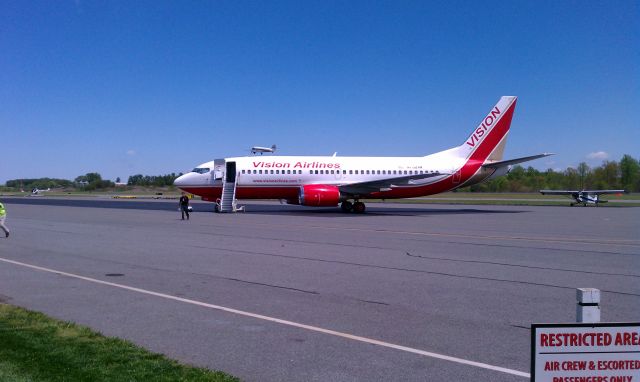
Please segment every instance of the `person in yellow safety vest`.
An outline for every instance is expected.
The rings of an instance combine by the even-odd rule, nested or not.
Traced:
[[[6,210],[3,204],[1,202],[0,205],[0,227],[5,233],[5,237],[9,237],[9,230],[4,223],[6,218]]]

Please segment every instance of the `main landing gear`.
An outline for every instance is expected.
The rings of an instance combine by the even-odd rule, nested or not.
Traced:
[[[352,212],[360,214],[364,213],[366,209],[366,207],[364,203],[356,200],[353,204],[349,201],[345,201],[341,203],[341,208],[344,213]]]

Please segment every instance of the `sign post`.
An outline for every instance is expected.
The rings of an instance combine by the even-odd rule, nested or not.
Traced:
[[[531,380],[539,382],[543,381],[556,382],[640,382],[640,323],[578,323],[576,324],[532,324],[531,337]]]
[[[576,321],[583,323],[595,323],[600,322],[600,290],[593,288],[577,288],[577,300]]]

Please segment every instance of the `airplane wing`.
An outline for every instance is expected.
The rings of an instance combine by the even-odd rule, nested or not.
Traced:
[[[543,195],[572,195],[576,194],[576,195],[580,193],[580,191],[574,190],[540,190],[539,192]]]
[[[505,166],[522,163],[533,160],[552,155],[555,153],[544,153],[540,154],[508,160],[492,162],[484,164],[482,167],[487,168],[499,168]]]
[[[582,191],[574,190],[540,190],[540,193],[544,195],[574,195],[581,194],[594,195],[609,194],[616,194],[625,193],[625,190],[586,190]]]
[[[337,186],[342,193],[353,195],[358,195],[390,190],[395,187],[420,185],[428,182],[427,179],[439,176],[448,175],[448,174],[438,172],[417,174],[399,177],[389,178],[371,181],[347,184]]]
[[[621,194],[627,192],[624,190],[585,190],[581,192],[584,193],[591,195],[611,194]]]

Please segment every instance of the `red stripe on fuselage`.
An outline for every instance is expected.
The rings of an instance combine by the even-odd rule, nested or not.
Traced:
[[[436,194],[448,191],[456,188],[463,184],[476,174],[490,154],[500,142],[509,130],[515,107],[516,99],[508,107],[504,114],[499,121],[493,128],[461,168],[459,181],[454,183],[454,177],[453,175],[434,183],[423,186],[415,187],[406,187],[396,188],[389,191],[372,193],[366,197],[373,198],[406,198],[423,196]]]

